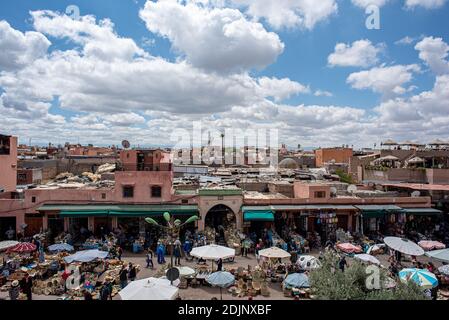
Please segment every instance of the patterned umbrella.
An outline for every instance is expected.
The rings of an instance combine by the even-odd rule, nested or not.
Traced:
[[[206,281],[210,284],[214,286],[218,286],[220,289],[221,300],[223,299],[222,292],[222,288],[226,288],[232,286],[235,282],[235,278],[232,274],[228,272],[220,271],[221,272],[217,272],[213,273],[207,277],[206,276]]]
[[[306,270],[310,270],[317,269],[321,267],[321,263],[320,262],[316,257],[308,255],[304,255],[299,257],[296,263],[303,269]]]
[[[444,265],[440,267],[439,266],[438,270],[440,273],[446,276],[449,276],[449,265]]]
[[[403,283],[412,280],[422,288],[425,289],[430,289],[436,287],[438,284],[438,280],[434,274],[426,270],[422,269],[411,268],[407,268],[399,271],[399,277]]]
[[[29,253],[34,251],[37,249],[36,245],[32,244],[33,243],[21,242],[23,243],[19,243],[13,247],[10,248],[6,251],[9,253]]]

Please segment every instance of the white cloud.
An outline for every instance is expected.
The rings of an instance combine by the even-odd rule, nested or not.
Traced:
[[[310,88],[299,83],[291,80],[287,78],[280,79],[274,78],[263,77],[257,80],[261,89],[264,97],[273,97],[277,101],[281,101],[295,95],[302,93],[310,93]]]
[[[447,111],[447,107],[449,103],[449,75],[437,76],[434,87],[431,91],[426,91],[406,99],[398,98],[386,101],[376,108],[376,110],[381,116],[379,121],[396,122],[401,122],[405,124],[410,124],[410,121],[424,122],[429,123],[443,119],[446,121],[445,126],[449,129],[449,120]],[[413,128],[414,131],[419,131],[418,128]]]
[[[408,90],[403,86],[413,80],[413,74],[420,71],[419,65],[413,64],[411,65],[398,65],[386,67],[386,66],[377,67],[367,70],[350,74],[347,79],[347,83],[351,85],[353,88],[361,90],[364,89],[371,89],[373,92],[380,93],[386,98],[390,96],[404,94]]]
[[[404,36],[406,37],[402,38],[394,43],[397,45],[409,45],[416,41],[416,39],[408,36]]]
[[[56,38],[67,38],[78,44],[83,45],[83,52],[85,56],[91,57],[95,57],[102,60],[112,60],[117,59],[126,60],[130,60],[136,56],[144,56],[144,51],[138,47],[132,39],[119,37],[113,30],[114,24],[108,19],[101,20],[97,25],[95,17],[89,15],[80,17],[78,21],[66,15],[61,15],[51,11],[35,11],[31,12],[34,28],[40,32]]]
[[[371,66],[375,64],[379,61],[378,54],[383,50],[383,46],[381,45],[374,46],[369,40],[364,39],[353,42],[350,46],[349,44],[339,43],[335,46],[335,51],[329,55],[328,60],[328,64],[331,66],[342,66],[347,67],[351,66],[358,67],[366,67]]]
[[[419,56],[431,69],[434,73],[439,74],[449,73],[449,61],[445,59],[448,57],[449,51],[449,45],[444,42],[442,38],[427,37],[416,44],[415,49],[419,51]]]
[[[42,57],[46,54],[48,49],[51,44],[47,38],[38,32],[31,31],[23,33],[14,29],[5,21],[0,21],[0,71],[10,71],[19,69],[31,63],[37,59]]]
[[[406,4],[405,4],[407,8],[413,8],[419,6],[423,7],[427,9],[433,9],[441,7],[445,4],[447,0],[406,0]]]
[[[140,11],[140,16],[145,22],[148,29],[154,33],[169,39],[174,49],[185,55],[187,60],[195,66],[203,69],[224,72],[248,70],[253,68],[261,69],[273,63],[284,50],[284,45],[275,33],[266,31],[260,23],[248,21],[239,10],[226,8],[211,8],[197,5],[193,3],[183,4],[175,1],[161,1],[155,2],[147,1],[144,8]]]
[[[305,28],[310,30],[314,28],[317,23],[327,20],[331,15],[336,14],[338,10],[338,6],[335,0],[322,0],[318,1],[314,0],[279,0],[275,1],[269,0],[259,0],[255,1],[251,0],[232,0],[235,4],[247,7],[247,13],[257,19],[265,19],[274,29],[289,28]]]
[[[333,94],[331,92],[327,91],[320,90],[316,90],[314,94],[314,95],[319,97],[322,96],[329,97],[333,97]]]
[[[366,8],[371,5],[374,5],[380,7],[384,6],[390,0],[351,0],[353,4],[361,8]]]

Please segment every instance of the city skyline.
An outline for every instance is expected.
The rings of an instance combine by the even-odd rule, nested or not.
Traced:
[[[26,1],[13,5],[0,3],[0,113],[1,133],[18,136],[21,143],[27,143],[31,137],[37,144],[73,142],[100,145],[118,144],[125,138],[140,146],[171,146],[168,140],[174,129],[190,130],[194,121],[200,120],[205,128],[221,130],[229,128],[279,129],[279,142],[294,148],[297,144],[310,148],[349,144],[357,148],[370,147],[390,138],[400,142],[407,140],[428,142],[438,138],[448,141],[449,65],[447,57],[449,49],[447,1],[378,0],[374,1],[326,0],[319,7],[310,1],[277,1],[275,8],[264,1],[251,4],[247,1],[122,1],[113,4],[102,1]],[[369,3],[379,7],[380,29],[367,30],[365,9]]]

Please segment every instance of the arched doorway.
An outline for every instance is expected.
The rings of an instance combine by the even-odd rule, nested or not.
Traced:
[[[215,231],[215,243],[222,244],[226,242],[225,235],[225,230],[231,227],[235,228],[236,224],[236,217],[234,212],[230,208],[225,205],[220,204],[211,208],[208,212],[205,219],[205,224],[206,230],[210,230]]]

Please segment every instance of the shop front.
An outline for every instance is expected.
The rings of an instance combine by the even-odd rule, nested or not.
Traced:
[[[242,207],[243,217],[244,233],[249,234],[256,235],[252,238],[261,238],[264,230],[270,230],[275,222],[275,216],[274,211],[270,210],[270,207]]]

